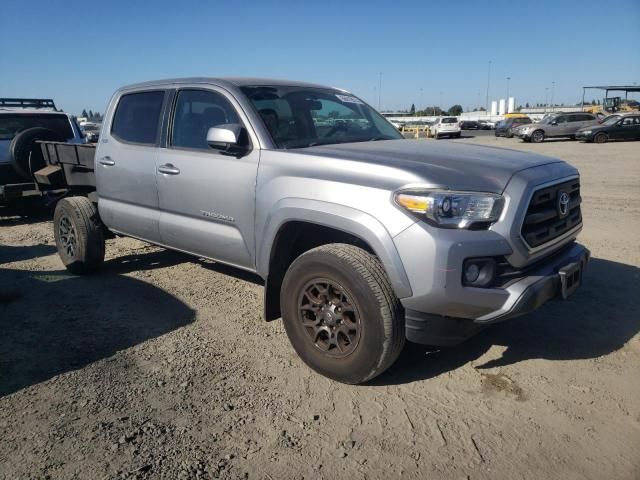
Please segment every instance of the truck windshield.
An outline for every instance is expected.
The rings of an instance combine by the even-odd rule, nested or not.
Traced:
[[[278,148],[288,149],[309,147],[320,145],[381,140],[400,139],[404,137],[383,117],[355,96],[344,92],[321,88],[286,86],[246,86],[241,89],[256,109]]]
[[[52,130],[65,139],[71,139],[74,135],[67,115],[43,114],[2,114],[0,117],[0,140],[11,140],[20,132],[27,129],[37,127],[42,127]]]

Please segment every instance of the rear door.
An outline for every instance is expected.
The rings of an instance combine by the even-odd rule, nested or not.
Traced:
[[[162,114],[165,102],[166,92],[162,89],[122,94],[111,106],[107,116],[110,120],[110,124],[104,126],[96,154],[95,166],[97,189],[99,197],[99,210],[101,218],[108,227],[118,232],[152,242],[159,242],[159,207],[156,183],[156,158]]]
[[[160,233],[163,244],[186,252],[199,255],[250,270],[255,270],[254,220],[255,204],[255,186],[259,156],[257,140],[247,120],[236,101],[224,91],[213,86],[205,88],[182,88],[175,93],[166,147],[159,150],[156,164],[160,211]],[[235,156],[222,153],[209,147],[206,140],[207,129],[223,124],[241,124],[246,128],[254,148],[247,155]]]

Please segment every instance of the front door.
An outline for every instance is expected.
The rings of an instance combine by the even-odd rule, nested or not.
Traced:
[[[166,148],[159,149],[156,163],[160,210],[160,232],[162,243],[166,246],[251,270],[255,269],[254,221],[255,201],[255,186],[259,156],[256,140],[250,132],[254,149],[244,156],[232,156],[210,148],[205,138],[209,128],[223,124],[240,124],[248,128],[248,123],[239,112],[235,100],[224,92],[211,87],[211,89],[182,89],[177,92],[170,125]]]
[[[619,136],[617,138],[628,140],[640,138],[640,117],[631,116],[627,116],[622,118],[621,125],[616,127]]]
[[[551,125],[550,132],[549,136],[558,137],[568,135],[568,131],[570,127],[567,116],[561,115],[556,118],[554,124]]]
[[[124,94],[110,107],[113,110],[107,113],[107,117],[112,119],[111,124],[104,126],[96,153],[95,166],[97,190],[99,194],[99,210],[102,221],[112,230],[152,242],[160,242],[159,227],[158,194],[156,184],[156,160],[158,135],[165,94],[164,89]]]

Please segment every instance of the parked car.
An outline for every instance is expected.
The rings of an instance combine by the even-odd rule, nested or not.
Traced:
[[[585,112],[575,112],[573,113],[556,113],[546,116],[541,122],[521,127],[514,131],[514,134],[526,142],[531,142],[538,143],[543,142],[545,138],[557,138],[562,137],[575,138],[577,131],[585,127],[598,124],[597,118],[594,114]]]
[[[496,124],[497,123],[492,121],[486,120],[479,120],[478,122],[480,130],[490,130],[495,129]]]
[[[454,345],[492,324],[530,312],[550,299],[569,296],[579,287],[590,252],[574,241],[582,228],[579,172],[561,160],[523,152],[463,144],[408,141],[382,116],[355,96],[343,90],[292,81],[199,78],[142,83],[117,90],[106,111],[98,145],[40,145],[50,165],[35,174],[40,189],[67,187],[67,196],[56,205],[53,227],[60,260],[72,274],[88,274],[101,268],[105,253],[105,237],[118,233],[253,272],[264,278],[265,320],[281,319],[295,351],[311,368],[332,379],[353,384],[370,380],[393,364],[407,340],[434,345]],[[327,116],[351,120],[342,124],[314,124]],[[458,127],[455,117],[445,117],[437,126]]]
[[[576,133],[576,138],[588,142],[605,143],[611,140],[636,140],[640,139],[640,115],[628,114],[619,116],[611,115],[604,123],[583,128]]]
[[[480,129],[480,124],[476,121],[462,121],[459,123],[461,130],[476,130]]]
[[[89,143],[95,143],[98,141],[100,132],[101,124],[93,123],[88,123],[88,122],[80,125],[86,140]]]
[[[431,134],[435,139],[439,139],[446,136],[450,138],[459,138],[461,135],[461,129],[458,123],[457,117],[439,117],[436,121],[430,128]]]
[[[81,131],[71,115],[57,111],[52,99],[0,98],[0,205],[29,196],[39,195],[32,178],[32,173],[44,165],[39,149],[35,149],[35,153],[30,155],[37,140],[56,140],[80,143],[84,141]]]
[[[495,136],[498,137],[503,136],[508,138],[512,138],[514,136],[514,132],[516,128],[522,125],[526,125],[532,123],[531,119],[528,117],[516,117],[512,118],[507,118],[501,121],[496,124],[495,132]]]

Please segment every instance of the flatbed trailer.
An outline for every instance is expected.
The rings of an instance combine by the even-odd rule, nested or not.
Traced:
[[[75,195],[87,195],[96,190],[95,173],[95,160],[96,144],[73,144],[64,142],[44,141],[38,141],[46,166],[34,173],[34,179],[39,191],[44,192],[61,192],[62,194],[71,193]]]

